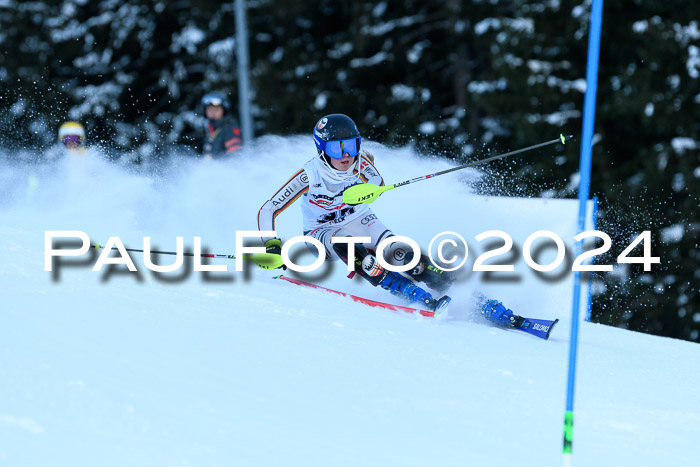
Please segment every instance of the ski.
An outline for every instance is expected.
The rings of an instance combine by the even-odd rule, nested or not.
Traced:
[[[432,311],[392,304],[368,299],[325,287],[320,285],[281,275],[273,277],[297,285],[322,290],[334,294],[349,298],[356,302],[393,311],[399,311],[413,314],[417,313],[423,316],[430,317],[435,317],[436,313]],[[515,321],[512,324],[514,329],[517,329],[547,340],[552,330],[559,320],[548,320],[528,318],[517,316]]]
[[[382,308],[394,311],[399,311],[413,314],[417,313],[423,316],[430,317],[435,317],[435,312],[426,310],[381,302],[360,297],[350,294],[325,287],[315,284],[292,278],[282,275],[273,277],[276,279],[280,279],[297,285],[323,290],[327,292],[350,298],[355,302],[362,303],[369,306]]]
[[[552,330],[559,320],[555,319],[554,321],[548,320],[518,317],[523,320],[518,324],[519,318],[514,324],[514,328],[536,336],[546,340],[548,339]]]

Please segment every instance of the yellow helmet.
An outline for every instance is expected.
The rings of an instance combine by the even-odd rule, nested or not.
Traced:
[[[71,136],[75,137],[75,136],[79,137],[80,143],[84,142],[86,135],[85,129],[80,123],[72,121],[68,121],[61,125],[58,132],[58,137],[59,141],[64,142],[64,138]]]

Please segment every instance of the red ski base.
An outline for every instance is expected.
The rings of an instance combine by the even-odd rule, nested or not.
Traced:
[[[386,303],[367,299],[342,292],[315,284],[292,278],[281,275],[274,277],[277,279],[281,279],[294,284],[323,290],[335,294],[350,298],[354,301],[373,307],[378,307],[394,311],[400,311],[408,313],[417,313],[423,316],[430,317],[434,317],[436,312]]]

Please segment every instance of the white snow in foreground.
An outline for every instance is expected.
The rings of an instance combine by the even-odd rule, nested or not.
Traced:
[[[139,254],[131,255],[141,272],[129,273],[123,268],[93,272],[94,256],[66,260],[55,274],[44,271],[44,230],[81,230],[100,243],[119,235],[128,248],[142,248],[143,236],[150,236],[155,249],[172,250],[179,235],[190,249],[194,235],[213,253],[234,253],[234,232],[256,229],[257,208],[315,152],[311,138],[265,137],[236,160],[228,162],[173,161],[171,169],[159,178],[145,177],[99,161],[65,162],[53,167],[12,167],[0,162],[0,464],[11,466],[420,466],[561,466],[571,307],[571,275],[552,281],[541,280],[519,260],[509,280],[487,283],[475,273],[466,274],[453,289],[454,303],[447,317],[431,319],[366,307],[344,298],[274,280],[275,271],[234,272],[232,261],[212,260],[211,264],[227,264],[230,272],[206,274],[188,271],[162,276],[146,270]],[[585,322],[581,324],[575,404],[574,465],[695,466],[698,460],[690,446],[700,437],[700,346],[689,342],[651,336]],[[511,216],[498,214],[502,201],[477,197],[458,181],[477,172],[443,176],[385,193],[372,208],[395,233],[411,236],[424,246],[436,232],[457,231],[469,240],[471,262],[484,249],[472,236],[492,228],[508,231],[520,247],[526,234],[548,227],[561,232],[568,223],[561,200],[511,200]],[[472,290],[482,290],[526,316],[562,319],[548,342],[518,331],[498,329],[468,312]],[[370,144],[388,184],[448,168],[443,160],[418,158],[408,149],[392,149]],[[369,298],[401,303],[335,267],[330,272],[302,277]],[[295,204],[276,219],[282,239],[301,234],[300,208]]]

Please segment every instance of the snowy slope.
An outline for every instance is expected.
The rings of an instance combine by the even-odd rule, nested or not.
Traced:
[[[230,260],[214,260],[211,264],[228,264],[228,273],[193,273],[190,261],[184,271],[167,275],[146,270],[139,255],[132,255],[140,273],[129,273],[123,268],[93,272],[94,255],[72,260],[52,273],[44,271],[44,230],[80,230],[101,242],[118,235],[128,247],[141,248],[143,236],[151,236],[154,248],[172,250],[179,235],[190,249],[194,235],[213,253],[235,253],[235,231],[256,229],[257,208],[315,151],[309,138],[264,137],[236,161],[222,163],[173,160],[167,170],[147,176],[89,159],[42,167],[0,165],[0,407],[0,466],[112,466],[195,465],[199,466],[456,465],[560,465],[570,324],[571,274],[545,281],[514,256],[516,271],[504,280],[488,282],[475,273],[465,274],[451,293],[456,299],[449,316],[436,320],[389,312],[271,279],[274,273],[254,269],[236,273]],[[583,322],[581,330],[575,414],[574,461],[579,465],[697,465],[689,446],[700,434],[700,346]],[[460,180],[480,177],[477,171],[463,171],[387,193],[372,207],[385,224],[425,246],[437,232],[456,230],[470,242],[470,262],[484,249],[472,237],[489,229],[505,230],[519,246],[535,230],[549,229],[567,236],[569,206],[558,201],[486,199],[474,196]],[[563,320],[549,341],[491,326],[468,312],[472,291],[484,291],[526,315]],[[371,145],[385,179],[392,183],[449,167],[443,160],[418,158],[409,150]],[[394,299],[358,280],[349,281],[340,267],[301,277],[374,299]],[[280,215],[276,225],[283,239],[300,234],[298,205]],[[499,214],[503,201],[513,207],[510,217]]]

